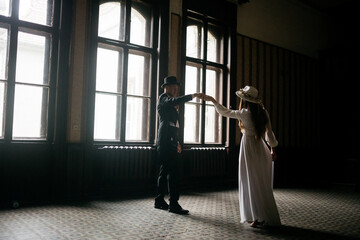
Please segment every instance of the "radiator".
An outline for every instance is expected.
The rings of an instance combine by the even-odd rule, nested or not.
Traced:
[[[191,149],[186,151],[186,164],[185,168],[189,169],[183,171],[187,172],[188,177],[210,177],[223,176],[227,174],[227,149],[224,147],[192,147]]]
[[[158,166],[156,163],[156,151],[153,147],[133,146],[105,146],[98,149],[98,167],[101,169],[95,169],[96,172],[101,172],[102,178],[107,182],[117,181],[122,179],[127,180],[156,179],[158,172]],[[227,175],[230,165],[229,165],[227,149],[224,147],[193,147],[182,152],[181,157],[180,171],[185,178],[192,177],[214,177]]]
[[[132,179],[146,179],[153,178],[154,172],[154,155],[155,151],[153,147],[139,146],[105,146],[98,149],[99,154],[102,167],[102,172],[104,179],[112,180],[125,179],[131,180]]]

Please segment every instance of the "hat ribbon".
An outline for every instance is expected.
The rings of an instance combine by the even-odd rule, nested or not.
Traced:
[[[256,98],[250,95],[250,94],[246,92],[245,93],[243,89],[238,90],[245,96],[248,97],[256,99]],[[258,97],[257,96],[257,98],[258,98]]]

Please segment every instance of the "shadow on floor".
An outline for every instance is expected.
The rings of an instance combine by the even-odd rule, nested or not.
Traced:
[[[274,239],[283,239],[312,240],[359,240],[359,237],[354,237],[333,233],[313,230],[311,229],[306,229],[284,225],[275,227],[265,226],[261,226],[254,228],[250,227],[249,224],[245,223],[244,224],[233,222],[223,222],[222,220],[214,219],[209,217],[199,216],[188,214],[190,215],[183,215],[183,216],[215,226],[220,226],[224,229],[233,234],[242,235],[242,231],[246,231],[256,235],[259,239],[263,239],[265,235]]]
[[[333,240],[351,240],[360,239],[354,237],[346,236],[339,234],[332,233],[328,232],[316,231],[317,230],[306,229],[295,227],[283,225],[282,226],[276,227],[266,227],[263,229],[255,229],[258,230],[264,230],[266,234],[273,236],[289,238],[292,237],[296,237],[296,239],[312,239],[316,240],[320,239]]]

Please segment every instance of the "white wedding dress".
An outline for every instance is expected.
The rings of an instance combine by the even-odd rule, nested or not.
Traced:
[[[238,178],[239,184],[239,193],[240,215],[241,223],[248,222],[252,222],[256,220],[260,222],[264,222],[268,225],[280,225],[281,223],[280,218],[274,198],[272,186],[272,157],[269,149],[264,140],[259,140],[255,138],[256,132],[251,118],[251,114],[249,110],[244,108],[240,110],[231,110],[226,108],[220,104],[216,104],[215,106],[219,114],[231,118],[240,119],[244,126],[242,140],[241,138],[239,157],[239,174]],[[278,143],[271,128],[270,118],[267,126],[267,130],[265,134],[265,140],[271,147],[275,147]],[[269,116],[266,110],[267,115]]]

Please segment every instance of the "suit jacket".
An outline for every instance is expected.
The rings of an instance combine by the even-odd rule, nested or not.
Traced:
[[[164,93],[159,96],[157,108],[158,113],[159,117],[159,125],[157,139],[157,150],[164,149],[172,149],[177,148],[178,141],[178,137],[179,117],[178,112],[175,107],[176,106],[192,100],[192,95],[186,95],[174,98],[169,96],[165,93]]]

